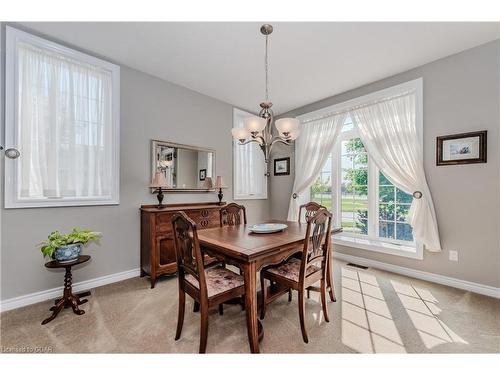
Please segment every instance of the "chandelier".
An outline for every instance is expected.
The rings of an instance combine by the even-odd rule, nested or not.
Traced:
[[[268,52],[269,36],[273,31],[272,25],[268,24],[261,25],[260,31],[265,37],[265,101],[260,104],[261,109],[258,116],[247,117],[244,121],[244,127],[233,128],[231,132],[234,139],[239,140],[238,145],[244,145],[254,142],[258,144],[263,152],[265,159],[265,163],[268,163],[270,154],[273,147],[276,143],[282,143],[287,145],[291,145],[293,140],[297,138],[300,132],[298,128],[299,122],[296,118],[281,118],[275,121],[275,126],[279,134],[273,137],[272,126],[274,119],[274,115],[271,109],[273,104],[269,99],[268,76]],[[266,176],[269,176],[269,172],[267,172]]]

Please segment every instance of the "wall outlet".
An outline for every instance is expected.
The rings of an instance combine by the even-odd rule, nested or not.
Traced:
[[[450,261],[454,261],[458,262],[458,251],[453,250],[449,250],[449,259]]]

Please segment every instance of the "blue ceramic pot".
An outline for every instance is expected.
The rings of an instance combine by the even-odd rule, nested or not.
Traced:
[[[65,262],[70,262],[76,260],[80,254],[82,249],[82,244],[80,243],[74,243],[76,244],[72,244],[58,248],[54,253],[54,259],[62,263]]]

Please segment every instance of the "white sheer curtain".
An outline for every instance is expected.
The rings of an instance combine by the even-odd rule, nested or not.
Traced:
[[[407,193],[413,194],[414,198],[409,212],[408,221],[412,225],[414,238],[424,244],[429,251],[440,251],[441,249],[436,217],[433,202],[424,171],[422,150],[416,127],[416,95],[413,91],[409,93],[352,109],[350,112],[353,123],[359,130],[360,137],[369,155],[383,173],[393,184]]]
[[[18,107],[20,162],[18,174],[18,198],[79,197],[99,197],[111,195],[112,186],[111,176],[112,160],[111,138],[112,134],[111,103],[112,75],[109,71],[70,59],[54,52],[23,43],[18,43],[18,49],[19,107]]]
[[[264,155],[256,143],[251,143],[241,146],[237,141],[233,141],[234,155],[234,199],[246,199],[254,197],[259,198],[267,198],[267,187],[265,173],[266,173]],[[244,119],[254,115],[240,110],[234,110],[234,122],[233,127],[244,127]]]
[[[301,135],[295,142],[295,177],[293,189],[289,207],[288,218],[289,221],[297,221],[299,207],[306,202],[309,196],[308,190],[317,178],[330,154],[348,113],[342,113],[340,114],[307,123],[307,125],[301,126]]]

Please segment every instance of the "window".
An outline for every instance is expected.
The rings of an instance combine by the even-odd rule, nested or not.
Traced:
[[[7,26],[6,93],[6,146],[19,149],[20,157],[16,159],[5,159],[6,182],[5,197],[5,208],[84,205],[119,204],[119,67],[115,65]]]
[[[257,143],[253,142],[242,146],[237,143],[239,142],[233,139],[233,147],[234,153],[233,164],[234,186],[234,200],[257,199],[267,199],[267,188],[266,165],[263,153]],[[233,110],[233,127],[243,127],[245,118],[253,116],[253,114],[236,109]]]
[[[347,116],[340,135],[332,152],[317,179],[310,189],[310,196],[312,200],[325,206],[333,212],[335,225],[343,227],[343,232],[335,241],[347,245],[412,257],[418,257],[417,246],[414,242],[411,225],[407,221],[407,216],[413,197],[394,186],[378,169],[376,165],[372,162],[349,116]]]
[[[368,155],[360,138],[355,138],[342,139],[340,149],[340,204],[340,215],[341,225],[346,232],[362,234],[368,234]]]
[[[311,200],[317,202],[322,205],[326,207],[330,210],[332,209],[332,155],[330,154],[327,161],[320,174],[315,182],[311,187]]]
[[[397,188],[380,172],[379,175],[378,189],[379,193],[378,200],[379,224],[379,231],[378,235],[381,237],[405,241],[413,241],[412,229],[410,224],[408,224],[407,219],[408,212],[413,199],[412,195],[408,194]]]

